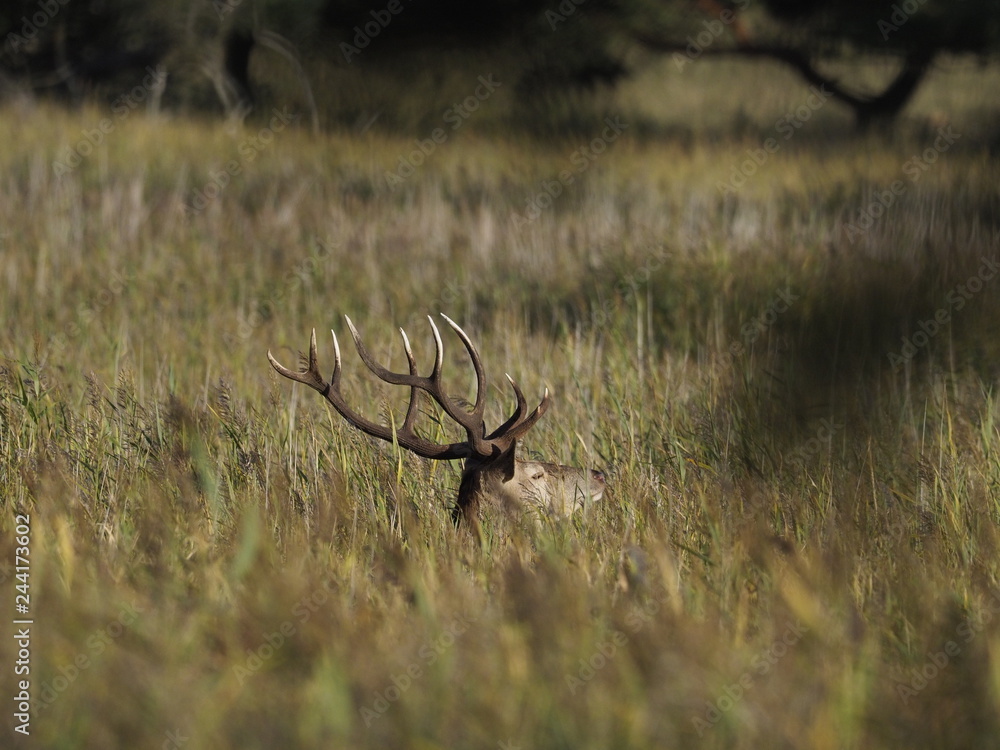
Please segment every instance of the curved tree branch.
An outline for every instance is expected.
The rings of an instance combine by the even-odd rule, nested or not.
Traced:
[[[747,57],[763,57],[778,60],[793,68],[810,84],[821,87],[834,98],[853,109],[859,129],[864,130],[875,124],[891,122],[905,106],[924,77],[937,53],[936,49],[931,48],[911,50],[904,58],[903,67],[891,83],[879,95],[863,96],[848,91],[835,79],[820,72],[807,54],[796,48],[781,46],[759,46],[752,44],[740,44],[734,47],[702,48],[697,56],[710,55],[714,56],[735,55]],[[648,48],[657,52],[690,55],[690,46],[658,38],[644,32],[635,32],[632,37]]]

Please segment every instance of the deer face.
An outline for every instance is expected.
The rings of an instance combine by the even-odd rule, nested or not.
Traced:
[[[582,509],[589,503],[595,503],[601,500],[605,486],[605,478],[602,472],[545,462],[531,461],[516,461],[514,476],[510,484],[516,485],[516,491],[523,501],[557,517],[569,517],[574,511]]]
[[[545,462],[513,459],[514,448],[491,459],[468,458],[465,465],[454,516],[456,521],[464,519],[475,526],[479,514],[490,508],[497,508],[508,513],[521,513],[530,512],[556,518],[565,518],[589,504],[599,502],[602,498],[605,486],[605,478],[602,472]]]

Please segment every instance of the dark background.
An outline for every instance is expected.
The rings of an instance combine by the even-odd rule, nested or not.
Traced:
[[[677,56],[678,69],[696,58],[726,56],[748,61],[769,60],[795,71],[807,85],[822,85],[850,112],[858,128],[891,127],[934,65],[944,57],[965,56],[985,63],[997,52],[1000,35],[1000,5],[986,0],[907,0],[900,2],[857,0],[488,0],[472,3],[447,0],[353,1],[349,0],[142,2],[131,0],[21,0],[5,3],[0,13],[0,90],[6,98],[25,92],[78,104],[89,99],[112,101],[159,67],[170,76],[156,103],[168,110],[245,116],[294,97],[311,112],[314,129],[355,125],[367,115],[345,88],[376,85],[380,74],[429,91],[450,72],[484,56],[516,89],[521,114],[512,121],[538,123],[534,115],[566,97],[596,95],[622,84],[665,56]],[[887,65],[889,72],[874,86],[836,68],[838,63],[870,60]],[[374,127],[398,130],[405,119],[384,110]],[[286,83],[268,82],[266,72],[283,71]]]

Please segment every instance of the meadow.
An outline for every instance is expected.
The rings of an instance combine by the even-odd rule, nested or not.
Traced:
[[[0,569],[5,616],[0,651],[4,746],[59,748],[800,748],[993,747],[1000,744],[1000,405],[996,388],[1000,367],[1000,168],[979,92],[996,70],[943,70],[892,135],[857,136],[835,103],[805,104],[809,89],[763,68],[743,73],[742,91],[766,90],[741,102],[701,62],[684,84],[650,98],[647,79],[574,114],[577,132],[541,137],[510,128],[508,90],[482,101],[482,117],[445,119],[450,91],[415,112],[410,136],[364,126],[314,134],[301,121],[263,112],[238,127],[204,119],[16,102],[0,112]],[[500,423],[512,405],[502,375],[508,371],[534,400],[548,387],[555,404],[520,446],[524,455],[606,471],[605,500],[582,515],[479,544],[450,521],[460,466],[421,460],[354,431],[316,394],[273,373],[264,352],[292,365],[317,328],[322,370],[332,369],[331,326],[344,344],[344,393],[369,417],[398,422],[408,394],[377,383],[347,343],[347,313],[381,361],[404,366],[397,326],[405,326],[423,371],[434,356],[426,315],[445,312],[477,341],[490,381],[488,424]],[[472,394],[471,370],[456,337],[445,337],[445,371],[452,394]],[[30,680],[30,737],[14,712],[22,679]],[[457,433],[427,404],[422,429],[430,437]],[[18,585],[31,603],[16,614]]]

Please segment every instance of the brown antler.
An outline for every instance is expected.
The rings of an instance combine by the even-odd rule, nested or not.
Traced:
[[[443,346],[439,331],[432,318],[428,317],[435,341],[436,357],[431,374],[426,377],[419,376],[406,332],[400,329],[408,364],[409,373],[394,373],[376,362],[362,342],[360,335],[350,318],[345,316],[359,354],[368,369],[384,382],[411,387],[410,402],[401,428],[397,431],[364,418],[350,408],[340,393],[341,356],[336,334],[331,330],[335,352],[334,371],[328,384],[318,371],[315,329],[312,333],[307,369],[297,372],[284,367],[268,352],[268,360],[279,374],[317,390],[348,422],[370,435],[388,441],[396,440],[403,447],[425,458],[436,459],[467,458],[471,456],[486,458],[503,453],[531,428],[547,409],[549,400],[547,388],[536,410],[526,415],[527,403],[522,392],[513,379],[507,376],[515,393],[517,405],[512,415],[498,428],[487,436],[484,422],[486,379],[478,352],[469,337],[453,320],[441,314],[462,341],[471,358],[477,379],[476,399],[471,412],[464,410],[446,394],[442,382]],[[467,441],[442,445],[434,443],[416,434],[414,424],[417,414],[417,390],[424,390],[439,404],[448,416],[466,431]]]

